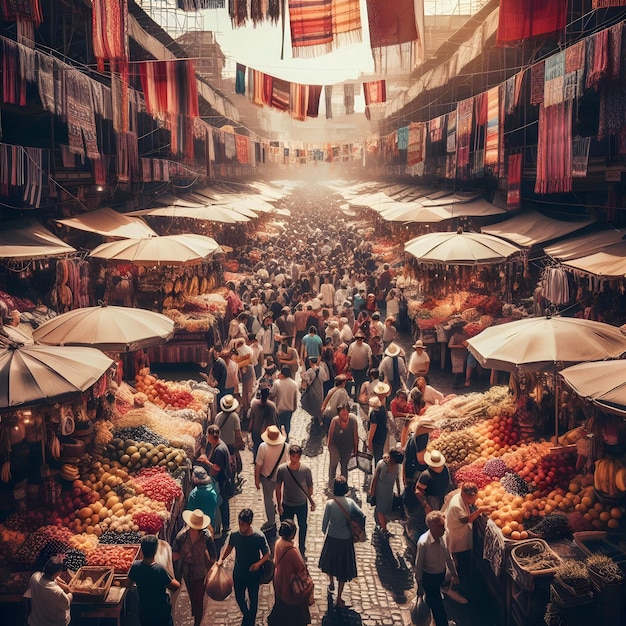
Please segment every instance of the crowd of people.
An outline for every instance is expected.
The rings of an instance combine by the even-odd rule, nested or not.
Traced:
[[[216,411],[206,429],[206,447],[194,461],[193,485],[183,517],[184,525],[171,546],[174,569],[170,575],[162,566],[154,566],[153,539],[142,540],[143,560],[134,565],[129,578],[139,586],[141,624],[155,624],[149,598],[162,602],[166,590],[176,590],[181,579],[187,587],[195,626],[199,626],[204,612],[204,586],[208,570],[215,564],[221,566],[234,551],[233,588],[244,626],[256,624],[259,591],[265,563],[272,558],[275,565],[273,582],[275,603],[268,624],[309,625],[312,590],[307,588],[308,573],[307,534],[321,532],[325,539],[317,567],[328,576],[328,590],[337,608],[345,607],[344,588],[357,574],[352,522],[365,523],[365,515],[352,496],[357,485],[348,485],[348,464],[359,454],[372,456],[372,477],[367,498],[374,509],[376,532],[381,540],[389,539],[388,521],[399,514],[418,516],[420,523],[415,555],[415,571],[418,589],[430,606],[436,626],[448,626],[439,590],[448,570],[455,585],[464,572],[471,543],[471,523],[480,512],[474,508],[475,485],[465,484],[450,503],[447,521],[441,509],[452,485],[443,454],[426,448],[434,424],[424,413],[428,406],[445,401],[444,395],[428,384],[430,360],[424,345],[418,338],[408,355],[399,340],[412,332],[399,269],[374,258],[372,244],[346,216],[302,207],[267,246],[263,261],[246,266],[253,244],[239,248],[240,278],[227,283],[227,308],[221,331],[214,334],[203,376],[217,390]],[[310,429],[324,433],[329,455],[322,528],[310,529],[307,516],[316,508],[313,471],[302,459],[303,449],[290,437],[293,414],[301,406],[310,416]],[[245,508],[235,514],[228,503],[238,490],[255,488],[262,494],[265,519],[257,531],[252,510]],[[249,443],[254,465],[254,486],[243,483],[241,453]],[[446,590],[452,600],[467,601],[452,585]],[[51,587],[47,579],[32,581],[33,589]],[[61,612],[63,589],[54,591]],[[294,592],[294,579],[304,588],[299,595]],[[450,538],[447,545],[441,540],[446,527]],[[157,623],[171,624],[169,608],[166,617]]]

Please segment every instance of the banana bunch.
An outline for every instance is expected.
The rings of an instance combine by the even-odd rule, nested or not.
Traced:
[[[61,455],[61,449],[60,442],[56,434],[53,434],[50,443],[50,448],[51,454],[54,459],[59,459]]]
[[[72,481],[76,480],[80,478],[80,474],[78,466],[73,464],[63,464],[60,469],[60,473],[61,477],[68,481]]]
[[[594,475],[594,488],[610,496],[617,496],[622,495],[621,492],[626,492],[626,469],[619,460],[604,458],[596,461]]]
[[[11,461],[7,460],[2,464],[2,469],[0,475],[2,482],[7,483],[11,480],[12,477],[11,472],[11,467],[10,462]]]

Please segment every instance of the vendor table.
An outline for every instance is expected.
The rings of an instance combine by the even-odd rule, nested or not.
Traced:
[[[163,344],[149,348],[147,353],[151,363],[197,363],[206,362],[208,355],[208,349],[206,336],[205,332],[190,332],[177,330],[171,340]]]

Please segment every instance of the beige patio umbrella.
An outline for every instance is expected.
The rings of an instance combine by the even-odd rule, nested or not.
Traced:
[[[510,371],[520,368],[529,371],[548,369],[567,363],[576,363],[617,358],[626,352],[626,335],[617,327],[604,323],[584,319],[552,316],[522,319],[487,328],[473,338],[468,339],[468,349],[484,367]]]
[[[56,345],[92,346],[109,352],[128,352],[164,343],[174,335],[174,322],[162,314],[144,309],[104,305],[77,309],[62,314],[45,322],[33,332],[34,339],[41,344]]]
[[[161,207],[149,208],[128,213],[127,215],[150,217],[181,217],[214,222],[236,224],[250,221],[250,218],[238,212],[223,206],[195,201],[190,200],[185,203]]]
[[[0,409],[15,408],[55,401],[69,394],[83,392],[98,381],[113,362],[99,350],[93,348],[75,347],[44,346],[35,344],[27,345],[11,342],[0,347]]]
[[[219,245],[214,239],[202,235],[190,234],[160,236],[141,239],[128,239],[101,244],[89,253],[91,257],[120,262],[129,262],[136,265],[150,266],[155,265],[179,265],[198,264],[206,257],[222,250]]]
[[[560,372],[561,376],[570,387],[575,391],[577,395],[590,401],[604,411],[620,415],[626,416],[626,361],[622,360],[606,361],[583,363],[569,367]]]
[[[461,228],[454,232],[434,232],[419,236],[407,242],[404,248],[406,253],[410,254],[422,263],[433,263],[453,265],[470,265],[491,264],[505,261],[509,257],[521,250],[519,248],[497,237],[473,232],[463,232]]]

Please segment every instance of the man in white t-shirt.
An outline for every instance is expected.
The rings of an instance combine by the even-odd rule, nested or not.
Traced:
[[[267,522],[264,528],[270,528],[276,524],[276,508],[274,502],[274,495],[276,483],[276,472],[279,465],[288,461],[288,447],[285,443],[286,437],[276,425],[269,425],[261,436],[262,442],[258,449],[255,464],[255,485],[258,490],[262,488]]]

